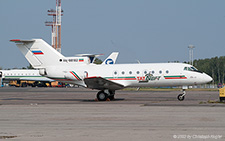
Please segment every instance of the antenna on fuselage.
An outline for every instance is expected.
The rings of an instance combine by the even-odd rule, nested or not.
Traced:
[[[142,63],[138,60],[135,60],[139,63],[137,64],[141,64]]]

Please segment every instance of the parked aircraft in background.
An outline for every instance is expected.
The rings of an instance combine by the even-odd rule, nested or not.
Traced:
[[[3,81],[12,81],[16,80],[17,82],[24,81],[34,81],[36,82],[32,83],[32,86],[45,86],[45,83],[49,83],[53,81],[55,81],[44,76],[42,76],[39,74],[39,70],[35,70],[29,69],[30,70],[22,69],[15,69],[13,70],[0,70],[1,75],[0,76],[1,77]],[[26,87],[27,85],[27,83],[26,82],[22,82],[21,85],[22,87]]]
[[[119,52],[114,52],[101,63],[104,65],[110,65],[115,64],[118,56]]]
[[[100,64],[104,65],[108,65],[115,64],[116,61],[119,53],[117,52],[113,52]],[[79,56],[74,58],[80,59],[80,57],[86,57],[90,60],[86,61],[89,63],[94,63],[94,62],[97,56],[98,57],[102,55],[104,54],[78,54],[75,56]],[[68,58],[70,57],[65,57]]]
[[[39,73],[43,76],[45,76],[51,79],[67,83],[71,83],[82,86],[88,88],[101,90],[97,94],[97,99],[100,101],[104,101],[108,98],[112,100],[114,99],[115,91],[121,89],[128,87],[150,87],[173,86],[185,86],[203,84],[213,81],[211,77],[204,73],[199,71],[194,67],[192,65],[180,63],[156,63],[134,64],[124,64],[102,65],[97,65],[89,62],[87,57],[81,57],[71,58],[65,57],[54,49],[42,39],[23,40],[17,39],[13,39],[12,42],[16,42],[19,49],[34,68],[39,69]],[[178,95],[178,100],[184,100],[185,94],[185,87],[183,87],[183,93]]]
[[[2,72],[0,70],[0,87],[3,87],[2,80]]]

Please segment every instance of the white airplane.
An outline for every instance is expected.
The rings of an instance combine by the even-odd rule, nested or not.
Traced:
[[[22,69],[15,69],[13,70],[0,70],[0,77],[3,81],[20,80],[32,81],[43,82],[50,82],[55,81],[44,76],[42,76],[39,74],[39,70],[34,70],[28,69],[30,70]]]
[[[20,50],[24,55],[31,65],[35,68],[39,69],[40,74],[54,80],[61,81],[67,83],[71,83],[82,86],[88,88],[101,90],[97,94],[97,99],[100,101],[105,101],[108,97],[110,100],[114,100],[115,91],[121,89],[128,87],[151,87],[174,86],[183,86],[183,93],[178,95],[178,100],[184,100],[185,94],[185,88],[190,85],[204,84],[212,81],[212,78],[208,75],[204,73],[199,71],[194,67],[192,65],[180,63],[157,63],[135,64],[124,64],[102,65],[98,65],[91,63],[87,62],[88,57],[81,57],[71,58],[65,57],[53,48],[42,39],[22,40],[18,39],[14,39],[9,41],[15,42]],[[74,61],[77,59],[79,61]]]

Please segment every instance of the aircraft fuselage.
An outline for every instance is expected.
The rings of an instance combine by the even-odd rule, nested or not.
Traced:
[[[185,70],[185,67],[189,68],[194,67],[188,64],[178,63],[149,63],[147,64],[124,64],[104,65],[106,66],[92,64],[88,65],[70,66],[66,66],[62,67],[60,66],[56,68],[56,66],[52,67],[47,67],[46,69],[47,73],[47,77],[57,80],[60,80],[65,82],[72,83],[83,86],[86,86],[84,82],[84,78],[93,77],[101,77],[106,79],[120,84],[126,87],[150,87],[171,86],[175,86],[194,85],[203,84],[212,81],[212,78],[206,74],[195,70]]]

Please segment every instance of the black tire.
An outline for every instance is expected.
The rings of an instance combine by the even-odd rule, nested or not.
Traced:
[[[182,94],[179,94],[177,97],[177,98],[179,101],[183,101],[185,98],[186,97]]]
[[[27,84],[26,83],[22,83],[21,87],[27,87]]]
[[[40,87],[43,87],[42,83],[40,83],[36,86]]]
[[[107,97],[111,100],[111,101],[115,99],[114,95],[111,95]]]
[[[98,101],[106,101],[108,97],[108,95],[102,91],[101,91],[97,93],[97,97]]]

